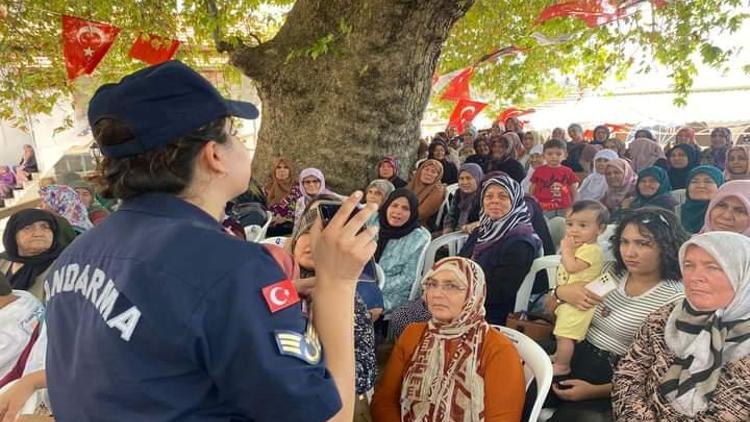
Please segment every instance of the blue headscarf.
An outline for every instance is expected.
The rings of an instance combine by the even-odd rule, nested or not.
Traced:
[[[703,165],[695,168],[688,174],[687,200],[681,207],[681,223],[687,232],[692,234],[697,233],[701,230],[705,220],[705,214],[709,206],[710,200],[695,200],[690,198],[690,193],[689,183],[697,174],[705,174],[712,178],[719,187],[724,183],[724,178],[721,170],[716,167],[708,165]]]

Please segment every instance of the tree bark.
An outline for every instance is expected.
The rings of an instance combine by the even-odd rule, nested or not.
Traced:
[[[232,63],[257,82],[263,108],[261,127],[253,167],[254,176],[262,183],[266,182],[274,158],[283,156],[292,159],[299,169],[315,166],[325,172],[327,185],[339,193],[346,194],[363,187],[376,176],[376,163],[385,155],[395,155],[401,160],[401,176],[406,176],[415,156],[420,134],[420,123],[429,98],[431,81],[441,49],[451,27],[473,5],[473,0],[297,0],[279,32],[272,40],[255,47],[242,46],[231,54]],[[330,50],[314,59],[305,51],[329,33],[335,37]]]

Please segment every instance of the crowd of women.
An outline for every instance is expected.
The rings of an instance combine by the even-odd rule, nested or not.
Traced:
[[[548,293],[547,310],[565,304],[594,313],[584,337],[575,343],[569,373],[554,382],[547,405],[555,410],[554,421],[617,420],[750,420],[750,144],[733,144],[731,132],[723,127],[712,130],[708,149],[698,146],[693,129],[684,128],[663,148],[648,130],[639,130],[629,145],[612,136],[606,126],[598,126],[587,141],[579,124],[553,131],[547,142],[512,118],[485,131],[441,132],[420,148],[417,163],[404,169],[396,156],[383,157],[372,170],[373,180],[364,190],[363,202],[375,204],[379,210],[369,223],[379,229],[373,267],[361,274],[355,301],[357,419],[383,421],[516,421],[522,418],[529,405],[521,360],[512,343],[491,325],[504,325],[514,308],[519,287],[538,256],[558,254],[562,237],[556,228],[577,201],[599,201],[606,209],[614,233],[608,241],[614,260],[603,265],[599,275],[614,282],[617,288],[602,298],[579,284],[564,284]],[[42,209],[20,211],[10,218],[3,237],[5,251],[0,257],[0,269],[12,289],[25,290],[44,302],[42,283],[52,262],[74,238],[107,218],[111,210],[92,185],[80,179],[41,187]],[[297,172],[295,163],[279,157],[264,184],[252,182],[247,194],[232,202],[257,201],[272,214],[268,236],[289,236],[285,246],[301,267],[295,286],[301,296],[312,302],[315,293],[315,266],[309,236],[321,201],[339,201],[341,197],[327,186],[323,170],[309,167]],[[469,237],[457,256],[440,259],[422,278],[417,269],[432,238],[452,232],[465,232]],[[379,375],[375,349],[393,343],[387,364]],[[533,291],[547,292],[546,277],[539,277]],[[0,190],[6,177],[14,171],[0,166]],[[26,158],[19,171],[30,171],[30,160]],[[226,227],[236,224],[230,211]]]

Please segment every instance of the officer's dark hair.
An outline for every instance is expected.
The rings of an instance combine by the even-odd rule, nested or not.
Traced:
[[[562,149],[563,151],[567,151],[567,146],[565,142],[561,140],[552,138],[554,139],[547,140],[543,145],[543,151],[546,151],[547,149],[556,148]]]
[[[594,200],[580,200],[573,203],[570,210],[570,215],[587,210],[595,211],[597,215],[597,224],[600,226],[606,226],[610,218],[610,214],[607,208],[602,204],[598,201]]]
[[[613,254],[615,258],[615,271],[618,275],[622,275],[626,268],[620,252],[621,237],[626,227],[631,224],[636,225],[641,235],[651,239],[652,243],[660,249],[660,263],[661,279],[681,280],[681,275],[679,266],[678,253],[681,245],[689,239],[688,233],[684,230],[673,212],[658,207],[644,207],[634,210],[626,210],[613,235],[610,239]]]
[[[101,195],[107,198],[127,199],[150,192],[178,194],[184,191],[192,181],[194,174],[195,160],[203,146],[209,141],[214,141],[220,144],[226,143],[229,139],[225,129],[226,118],[222,117],[205,125],[186,135],[168,144],[136,155],[118,158],[104,158],[98,163],[96,181],[101,189]],[[92,128],[94,138],[98,146],[111,146],[125,143],[133,139],[133,133],[123,121],[110,118],[101,118]]]

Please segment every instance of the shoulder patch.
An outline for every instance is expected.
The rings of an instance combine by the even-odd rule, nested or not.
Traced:
[[[318,364],[321,360],[321,346],[317,336],[306,336],[293,331],[283,330],[275,330],[274,337],[280,354],[283,355],[295,357],[311,365]]]

